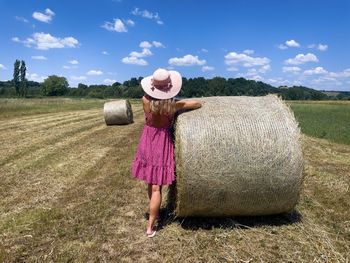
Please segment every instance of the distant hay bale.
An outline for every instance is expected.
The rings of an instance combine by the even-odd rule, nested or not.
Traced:
[[[199,99],[204,103],[202,108],[180,114],[176,122],[175,135],[176,187],[176,212],[178,216],[224,216],[247,215],[267,215],[291,211],[297,203],[302,182],[303,160],[301,146],[299,141],[300,131],[293,114],[287,105],[274,94],[261,97],[249,97],[245,96],[231,97],[211,97]]]
[[[104,105],[104,115],[105,121],[107,125],[120,125],[129,124],[133,122],[133,115],[131,105],[129,101],[127,100],[118,100],[116,101],[105,102]]]

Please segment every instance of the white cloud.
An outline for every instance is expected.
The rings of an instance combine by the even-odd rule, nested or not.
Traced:
[[[45,50],[46,50],[54,48],[75,48],[79,46],[80,45],[78,40],[72,37],[68,37],[62,38],[55,37],[48,33],[44,33],[40,32],[42,33],[33,33],[32,38],[28,38],[25,40],[21,40],[17,37],[12,37],[12,41],[16,42],[21,43],[28,47],[33,47],[33,45],[36,49]]]
[[[98,76],[99,75],[103,75],[103,72],[99,70],[91,70],[86,73],[88,75],[93,75]]]
[[[165,48],[165,47],[162,43],[157,41],[153,41],[152,43],[154,47],[158,48],[163,47],[161,48]]]
[[[29,21],[23,17],[17,16],[15,16],[15,19],[22,22],[27,23],[29,23]]]
[[[248,55],[254,54],[255,51],[253,50],[247,49],[242,52]]]
[[[341,74],[342,74],[342,77],[350,77],[350,68],[343,70]]]
[[[259,69],[257,70],[261,73],[266,73],[266,72],[271,70],[271,66],[268,64],[263,66]]]
[[[140,52],[134,51],[130,52],[128,57],[124,57],[122,60],[122,62],[126,64],[142,65],[146,65],[149,63],[145,60],[140,58],[146,57],[154,55],[153,54],[150,49],[153,47],[159,48],[162,47],[164,48],[165,47],[161,42],[155,41],[150,42],[148,41],[141,41],[139,45],[142,49],[142,51]]]
[[[252,76],[256,76],[258,73],[256,69],[254,68],[250,68],[250,70],[249,68],[245,74],[245,76],[251,77]]]
[[[44,76],[40,76],[36,73],[28,73],[27,76],[28,80],[33,81],[40,82],[42,82],[48,77]]]
[[[139,45],[139,47],[144,48],[151,48],[152,46],[153,45],[149,42],[147,41],[142,41]]]
[[[142,48],[148,48],[148,49],[153,47],[160,48],[160,47],[165,48],[165,46],[160,42],[156,41],[152,41],[152,43],[148,41],[143,41],[138,45]]]
[[[316,44],[318,45],[314,44],[310,44],[309,46],[308,44],[308,48],[313,48],[317,49],[321,51],[326,51],[328,49],[328,45],[326,44]]]
[[[208,53],[208,50],[204,48],[203,49],[202,47],[201,52]]]
[[[108,55],[110,54],[106,51],[105,51],[100,52],[104,55]]]
[[[264,80],[265,82],[270,84],[273,85],[277,85],[281,86],[285,85],[289,85],[292,83],[288,80],[284,79],[280,77],[276,77],[278,78],[271,78]],[[296,82],[293,83],[296,84]]]
[[[86,77],[86,76],[71,76],[70,78],[71,80],[80,81],[88,79]]]
[[[122,60],[123,63],[128,64],[140,65],[143,66],[148,65],[147,61],[146,61],[143,59],[142,59],[135,57],[124,57]]]
[[[306,70],[302,73],[305,75],[314,75],[325,74],[329,72],[322,67],[316,67],[316,68],[308,70]]]
[[[266,79],[265,81],[270,84],[274,84],[278,83],[279,80],[278,79],[268,78],[270,79]]]
[[[53,11],[48,8],[45,10],[45,13],[50,16],[54,16],[55,14]]]
[[[225,70],[232,72],[240,71],[239,70],[239,69],[235,67],[229,67]]]
[[[278,45],[278,48],[282,50],[284,50],[288,48],[289,47],[300,47],[300,44],[296,41],[293,39],[285,41],[285,43],[281,44]]]
[[[53,17],[56,14],[53,11],[48,8],[45,10],[45,14],[40,12],[34,12],[32,15],[33,18],[37,20],[45,23],[49,23],[51,22]]]
[[[75,38],[71,37],[67,37],[61,40],[61,45],[62,43],[63,47],[74,47],[78,46],[79,42]]]
[[[133,20],[129,19],[125,21],[127,25],[132,26],[136,25],[135,24],[135,22]]]
[[[300,44],[294,40],[293,39],[291,40],[287,40],[285,43],[286,46],[291,47],[300,47]]]
[[[32,56],[31,58],[35,60],[46,60],[48,59],[44,56],[40,55],[38,56]]]
[[[332,85],[342,85],[342,82],[334,78],[325,76],[321,76],[315,79],[311,80],[311,83],[317,84],[328,83]]]
[[[258,75],[253,75],[251,76],[247,76],[247,79],[249,79],[257,81],[264,81],[264,78],[262,76]]]
[[[326,45],[320,44],[319,44],[317,48],[321,51],[326,51],[328,49],[328,45],[324,44]]]
[[[112,84],[116,82],[116,80],[112,79],[104,79],[104,81],[103,82],[107,84]]]
[[[279,44],[278,47],[279,49],[284,50],[288,48],[287,46],[283,44]]]
[[[114,23],[110,22],[105,22],[105,24],[101,27],[104,28],[109,31],[122,32],[126,32],[128,31],[126,26],[125,25],[121,20],[122,19],[116,18],[115,20],[114,18]]]
[[[318,60],[317,56],[311,53],[306,53],[308,54],[299,54],[292,58],[285,60],[285,64],[297,65],[302,64],[309,62],[318,62]]]
[[[80,63],[76,60],[72,60],[67,63],[69,63],[73,65],[76,65]]]
[[[316,44],[310,44],[309,43],[308,48],[315,48],[316,46]]]
[[[316,68],[309,70],[304,71],[304,74],[307,75],[323,75],[318,78],[319,82],[325,81],[340,80],[338,79],[349,78],[350,76],[350,68],[344,69],[343,71],[337,72],[329,72],[322,67],[316,67]]]
[[[188,54],[183,57],[179,58],[178,57],[170,58],[168,61],[169,64],[175,66],[191,66],[200,65],[198,66],[204,65],[206,64],[206,60],[201,60],[197,57],[199,56],[194,56],[190,54]]]
[[[4,70],[8,69],[2,64],[0,64],[0,69]]]
[[[312,80],[315,82],[331,81],[337,81],[337,79],[335,78],[323,76],[324,77],[319,77],[319,78]]]
[[[210,66],[203,66],[202,69],[203,72],[212,71],[215,69],[214,67]]]
[[[269,59],[266,57],[253,57],[243,53],[229,52],[225,57],[225,64],[229,66],[237,65],[241,64],[245,67],[262,66],[267,65],[270,63],[270,59]]]
[[[133,51],[128,55],[131,57],[137,57],[135,58],[145,57],[153,55],[153,53],[147,48],[143,48],[142,52],[139,52]]]
[[[132,14],[136,16],[140,16],[144,18],[155,20],[157,24],[161,25],[164,24],[160,17],[159,17],[158,13],[153,13],[147,10],[140,10],[139,8],[135,8],[132,12]]]
[[[255,70],[257,69],[252,68],[250,69],[248,69],[247,73],[240,73],[236,75],[239,77],[244,77],[244,78],[253,80],[258,81],[262,81],[265,79],[262,76],[258,75],[257,71]]]
[[[71,60],[67,62],[72,65],[66,66],[68,65],[65,65],[62,67],[65,69],[69,69],[67,70],[71,69],[75,69],[79,67],[77,65],[80,63],[76,60]]]
[[[14,42],[20,43],[22,41],[17,37],[12,37],[11,41],[12,40]]]
[[[282,69],[283,72],[286,73],[292,73],[296,74],[300,72],[301,70],[301,68],[294,66],[290,67],[284,66]]]

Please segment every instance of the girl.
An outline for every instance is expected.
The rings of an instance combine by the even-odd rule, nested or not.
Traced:
[[[149,209],[150,210],[146,233],[147,237],[154,237],[156,233],[154,226],[155,220],[159,218],[159,211],[162,199],[162,185],[170,185],[175,180],[174,173],[174,146],[170,132],[170,129],[173,123],[175,113],[179,110],[192,109],[196,109],[201,107],[201,102],[193,100],[183,100],[175,101],[174,97],[180,92],[182,84],[182,77],[177,71],[168,71],[164,69],[157,69],[152,75],[142,79],[141,84],[145,94],[142,99],[143,107],[145,115],[145,124],[135,156],[132,165],[132,175],[136,178],[143,180],[148,184]]]

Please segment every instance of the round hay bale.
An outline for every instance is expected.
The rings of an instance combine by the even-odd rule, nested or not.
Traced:
[[[204,103],[201,109],[181,113],[176,120],[175,132],[176,190],[175,198],[177,215],[181,217],[186,216],[227,216],[250,215],[265,215],[290,212],[297,203],[303,178],[302,174],[303,162],[301,146],[299,141],[300,131],[293,114],[287,105],[274,94],[260,97],[239,96],[235,97],[211,97],[198,99]]]
[[[127,100],[116,100],[118,101],[113,101],[105,102],[104,105],[104,115],[105,121],[107,125],[120,125],[129,124],[133,122],[133,115],[131,105],[129,101]]]

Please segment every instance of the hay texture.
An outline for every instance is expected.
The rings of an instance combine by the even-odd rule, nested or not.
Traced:
[[[175,153],[177,182],[176,191],[176,212],[178,216],[224,216],[247,215],[266,215],[292,211],[297,202],[302,182],[303,160],[301,146],[299,141],[300,131],[293,114],[287,105],[275,94],[259,97],[240,96],[236,97],[211,97],[198,99],[204,103],[201,109],[181,113],[177,119],[175,129]]]
[[[104,115],[105,121],[107,125],[122,125],[129,124],[133,122],[133,114],[131,105],[129,101],[127,100],[118,100],[116,101],[112,101],[104,103]]]

